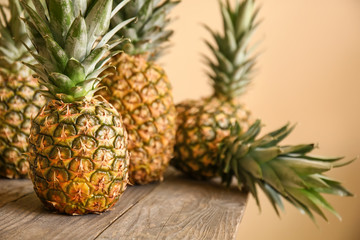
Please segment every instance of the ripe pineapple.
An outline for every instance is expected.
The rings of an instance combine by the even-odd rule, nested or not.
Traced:
[[[242,130],[246,131],[252,122],[250,111],[241,102],[241,96],[245,91],[251,80],[256,58],[249,49],[249,41],[257,26],[256,19],[257,11],[254,11],[254,0],[246,0],[241,2],[237,0],[234,10],[227,1],[227,5],[220,3],[224,27],[224,35],[216,33],[209,29],[215,41],[215,45],[206,42],[214,55],[215,62],[207,58],[208,64],[212,72],[208,75],[212,80],[214,92],[211,96],[203,98],[199,100],[187,100],[180,103],[175,107],[178,113],[176,121],[178,130],[176,134],[175,157],[172,163],[175,167],[183,171],[196,178],[207,178],[216,175],[217,167],[213,160],[217,152],[217,146],[224,138],[230,134],[231,125],[238,121]]]
[[[289,146],[279,146],[279,142],[285,138],[293,129],[287,125],[258,139],[257,138],[261,128],[259,120],[251,124],[250,113],[240,102],[239,98],[250,82],[252,71],[255,65],[255,57],[250,57],[251,53],[248,49],[248,42],[257,25],[255,21],[257,13],[254,9],[254,0],[245,0],[241,2],[237,1],[234,10],[227,1],[226,5],[220,4],[224,23],[224,36],[213,32],[212,31],[217,47],[208,44],[215,56],[217,63],[209,60],[209,65],[213,72],[210,77],[213,81],[214,95],[197,101],[193,100],[183,102],[177,105],[177,128],[175,151],[175,157],[171,163],[179,170],[195,178],[211,178],[220,176],[223,182],[230,186],[234,176],[237,180],[239,188],[249,190],[259,203],[256,188],[256,184],[264,191],[278,214],[278,207],[283,208],[281,196],[314,219],[313,211],[326,218],[320,207],[322,207],[339,216],[329,203],[320,194],[327,193],[343,196],[352,196],[349,192],[338,182],[321,174],[335,167],[340,167],[346,164],[336,163],[341,159],[335,158],[316,157],[308,155],[314,148],[313,144]]]
[[[314,149],[314,144],[293,145],[281,146],[279,144],[294,128],[287,125],[260,138],[257,137],[261,129],[261,124],[258,119],[249,129],[245,134],[242,130],[240,126],[236,124],[231,130],[231,134],[222,141],[219,147],[218,155],[214,161],[218,168],[218,173],[222,178],[223,182],[230,186],[234,175],[238,181],[239,188],[249,190],[256,200],[259,206],[259,201],[256,188],[256,184],[262,189],[272,204],[277,214],[279,214],[278,207],[283,208],[282,197],[298,208],[301,212],[305,213],[315,221],[313,212],[318,214],[327,221],[327,219],[321,208],[328,210],[340,219],[340,216],[327,201],[323,198],[322,193],[331,194],[341,196],[352,196],[352,194],[343,187],[341,183],[321,174],[335,167],[340,167],[349,163],[339,163],[340,158],[332,158],[312,156],[308,154]]]
[[[63,213],[74,215],[93,213],[100,213],[114,205],[127,186],[129,157],[127,149],[128,137],[120,116],[113,106],[106,101],[94,95],[101,80],[98,76],[103,70],[109,67],[105,65],[115,52],[110,50],[120,42],[117,41],[108,42],[116,30],[132,20],[125,21],[108,33],[111,15],[117,12],[112,10],[113,0],[82,1],[60,0],[48,0],[46,6],[42,5],[40,0],[34,1],[35,9],[23,2],[24,7],[31,19],[26,22],[29,30],[29,35],[38,53],[31,52],[38,64],[29,65],[40,77],[40,83],[48,89],[42,93],[50,99],[33,120],[29,139],[30,149],[30,175],[34,185],[35,192],[47,208]]]
[[[29,42],[28,37],[27,39],[25,26],[21,20],[20,16],[24,17],[18,0],[9,0],[9,8],[11,16],[8,21],[4,13],[4,6],[0,6],[1,13],[0,24],[0,122],[0,176],[8,178],[23,178],[28,177],[29,165],[24,154],[28,149],[27,139],[30,133],[31,118],[35,116],[46,101],[37,91],[40,89],[37,80],[32,77],[32,72],[20,62],[23,61],[29,62],[33,59],[21,42]]]
[[[117,68],[108,71],[104,74],[110,74],[103,80],[108,90],[101,93],[121,114],[129,134],[130,143],[128,147],[131,154],[130,169],[130,181],[135,184],[145,184],[163,179],[163,174],[173,156],[173,149],[175,142],[175,121],[176,113],[172,95],[171,86],[165,71],[153,61],[164,51],[163,43],[167,41],[174,31],[164,30],[169,22],[167,15],[171,8],[180,1],[168,0],[160,2],[156,0],[134,0],[114,17],[113,21],[116,25],[124,19],[137,16],[137,21],[128,25],[120,31],[118,36],[129,38],[131,42],[125,41],[121,46],[126,52],[114,57],[110,63]]]

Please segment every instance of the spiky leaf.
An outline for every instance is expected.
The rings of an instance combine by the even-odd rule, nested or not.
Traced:
[[[168,17],[169,11],[181,1],[177,0],[167,0],[163,1],[155,0],[133,0],[115,15],[111,22],[113,26],[117,25],[126,19],[137,17],[138,19],[125,27],[120,31],[118,33],[117,38],[125,37],[131,39],[131,42],[125,42],[120,45],[127,53],[132,55],[143,54],[148,54],[148,59],[153,60],[160,56],[167,48],[169,44],[166,44],[173,33],[173,31],[166,28],[172,20]],[[116,3],[120,3],[120,0],[115,0]]]
[[[29,31],[29,35],[38,53],[30,52],[39,63],[29,66],[39,75],[41,79],[40,83],[48,88],[46,96],[66,102],[71,102],[80,100],[86,97],[90,98],[98,90],[98,86],[100,70],[104,70],[103,66],[116,51],[111,49],[121,42],[108,42],[115,31],[119,30],[133,20],[127,20],[114,27],[113,31],[108,30],[110,22],[113,0],[64,1],[56,0],[46,0],[46,4],[41,4],[40,0],[35,0],[33,8],[25,2],[21,2],[29,15],[29,20],[25,21]]]
[[[10,11],[10,18],[8,19],[5,13],[7,7],[0,5],[0,73],[8,75],[17,75],[24,71],[23,63],[22,65],[21,62],[30,62],[34,60],[31,55],[23,44],[24,43],[32,49],[33,48],[30,42],[29,38],[26,33],[26,29],[25,25],[21,19],[25,17],[22,9],[20,5],[19,0],[9,0],[8,10]]]
[[[334,167],[343,166],[337,162],[342,158],[317,157],[308,155],[314,148],[314,144],[308,144],[289,146],[280,146],[279,142],[285,138],[291,131],[293,127],[287,125],[260,138],[257,138],[261,128],[260,120],[257,120],[244,135],[238,125],[234,126],[230,136],[225,139],[220,146],[218,157],[219,173],[225,183],[229,185],[234,175],[239,181],[239,187],[249,189],[256,199],[258,200],[254,185],[258,185],[265,193],[278,213],[277,207],[283,208],[281,197],[287,200],[295,206],[305,212],[314,220],[312,211],[317,213],[326,220],[326,217],[321,208],[324,208],[328,210],[339,218],[339,215],[326,200],[322,197],[321,193],[327,193],[342,196],[351,196],[352,194],[348,191],[338,182],[327,177],[321,174]],[[241,151],[234,150],[239,148]]]
[[[206,41],[206,44],[210,49],[217,63],[211,61],[208,65],[211,72],[211,80],[213,81],[214,95],[227,99],[234,99],[246,92],[247,87],[251,82],[252,75],[256,61],[256,57],[253,56],[249,46],[250,39],[257,26],[257,22],[255,20],[257,11],[255,9],[254,4],[254,0],[237,0],[234,8],[229,4],[224,4],[220,1],[220,6],[223,23],[223,32],[222,34],[215,32],[208,27],[206,27],[214,39],[214,45]]]

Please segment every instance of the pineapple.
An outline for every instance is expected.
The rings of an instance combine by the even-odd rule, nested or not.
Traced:
[[[230,5],[228,1],[226,5],[220,2],[220,4],[224,27],[224,35],[214,32],[208,28],[215,40],[215,45],[206,42],[214,55],[215,60],[206,59],[212,72],[208,74],[212,80],[212,84],[214,91],[212,95],[198,100],[186,100],[176,105],[177,115],[176,122],[178,130],[176,134],[175,157],[172,163],[175,167],[183,171],[196,178],[207,178],[211,177],[217,173],[217,167],[214,163],[213,159],[217,152],[217,146],[223,139],[229,135],[231,126],[236,122],[240,125],[242,130],[246,131],[252,122],[251,113],[244,104],[241,103],[241,96],[246,90],[251,80],[256,61],[256,59],[248,45],[251,37],[258,25],[256,22],[257,11],[254,10],[254,0],[246,0],[241,2],[237,0],[234,10]]]
[[[281,196],[314,219],[313,210],[326,220],[326,217],[320,207],[324,208],[340,217],[328,202],[322,197],[321,193],[326,193],[343,196],[352,196],[339,182],[327,177],[321,174],[335,167],[340,167],[347,164],[339,163],[340,158],[315,157],[308,154],[314,149],[314,145],[310,144],[290,146],[280,146],[279,144],[294,128],[287,125],[262,137],[257,139],[261,127],[260,120],[252,123],[250,112],[241,103],[239,98],[250,82],[252,72],[254,68],[256,57],[251,57],[251,52],[248,48],[249,39],[257,25],[255,21],[257,13],[254,9],[254,0],[245,0],[241,2],[237,1],[234,9],[228,4],[220,4],[226,33],[222,36],[213,32],[217,48],[208,43],[218,63],[208,60],[213,73],[209,75],[213,81],[214,91],[213,95],[198,101],[190,100],[181,103],[176,106],[178,113],[175,152],[175,157],[171,162],[174,167],[195,178],[202,179],[221,177],[223,183],[230,185],[235,177],[238,182],[239,189],[249,190],[259,205],[256,184],[264,191],[278,213],[278,207],[283,208]]]
[[[40,199],[48,209],[71,215],[80,215],[90,213],[101,213],[114,205],[127,186],[128,176],[129,154],[127,150],[128,137],[120,115],[113,106],[103,99],[94,95],[101,80],[98,76],[101,72],[110,67],[104,64],[118,51],[111,50],[120,42],[117,40],[108,42],[115,32],[133,19],[126,20],[108,32],[111,17],[122,5],[112,11],[113,0],[82,1],[60,0],[47,0],[45,6],[38,0],[34,0],[35,9],[22,2],[30,18],[26,22],[30,37],[38,53],[31,52],[38,64],[26,64],[39,75],[41,84],[48,89],[42,92],[49,100],[32,121],[29,145],[30,177],[34,184],[34,190]],[[126,0],[121,3],[125,4],[130,0]]]
[[[46,102],[39,92],[40,88],[36,79],[32,77],[32,72],[20,62],[24,61],[28,62],[33,60],[29,53],[22,43],[25,42],[29,44],[29,40],[26,34],[26,29],[20,17],[24,17],[23,12],[18,0],[9,0],[9,8],[11,17],[8,21],[5,15],[4,6],[0,6],[0,12],[3,16],[0,20],[0,113],[0,176],[12,179],[15,178],[25,178],[28,176],[29,164],[24,153],[28,151],[28,145],[27,140],[30,133],[31,118],[35,116],[39,110]]]
[[[352,196],[352,194],[341,185],[341,183],[321,174],[333,168],[343,166],[351,162],[345,163],[338,162],[342,158],[319,157],[308,155],[314,148],[314,144],[293,145],[281,146],[279,144],[294,128],[287,125],[260,138],[257,137],[261,129],[261,124],[258,119],[245,134],[237,123],[231,130],[230,136],[226,137],[220,144],[218,154],[214,162],[218,167],[218,174],[222,177],[222,181],[230,186],[234,175],[238,181],[238,187],[241,189],[247,189],[255,198],[258,205],[260,206],[256,188],[256,184],[262,189],[272,204],[277,214],[279,214],[278,208],[283,209],[282,197],[298,208],[301,212],[305,213],[315,221],[313,211],[326,220],[327,219],[321,208],[327,209],[341,220],[341,217],[323,197],[321,193],[331,194],[341,196]]]
[[[109,75],[103,80],[108,90],[101,93],[121,114],[129,135],[130,142],[128,147],[131,154],[129,177],[132,184],[145,184],[163,179],[163,174],[173,156],[173,149],[175,142],[175,121],[176,113],[170,83],[164,70],[154,62],[163,52],[166,47],[162,44],[167,41],[174,31],[165,29],[169,22],[167,15],[171,8],[176,5],[179,1],[168,0],[160,2],[159,0],[134,0],[114,17],[113,23],[117,24],[124,19],[137,16],[137,21],[128,25],[120,31],[118,38],[122,36],[131,39],[131,43],[125,40],[121,46],[126,51],[114,57],[110,63],[117,68],[105,72]]]

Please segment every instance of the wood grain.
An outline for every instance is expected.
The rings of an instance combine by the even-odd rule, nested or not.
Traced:
[[[40,239],[44,240],[49,239],[93,239],[119,218],[145,196],[155,189],[159,185],[155,184],[145,186],[129,187],[116,205],[112,210],[99,215],[73,216],[69,216],[52,213],[43,208],[42,204],[34,193],[26,196],[16,201],[6,204],[0,211],[0,239],[5,240],[22,239],[20,240]]]
[[[238,191],[237,189],[227,189],[214,183],[195,181],[189,179],[185,179],[180,175],[176,175],[170,177],[154,191],[148,195],[133,208],[125,214],[109,228],[96,238],[97,240],[114,239],[203,239],[217,239],[222,240],[235,239],[236,231],[239,223],[244,212],[247,195]]]
[[[112,210],[100,215],[69,216],[52,213],[43,208],[42,204],[32,191],[32,182],[22,180],[0,180],[0,240],[7,240],[19,239],[23,240],[32,239],[75,239],[79,240],[96,239],[100,240],[107,239],[215,239],[223,240],[235,239],[237,227],[241,220],[245,207],[247,195],[235,189],[227,189],[217,183],[194,181],[186,178],[172,169],[167,174],[164,183],[129,187],[119,201]]]
[[[0,179],[0,208],[6,204],[10,202],[14,201],[20,198],[33,192],[33,186],[32,182],[28,179],[16,180],[4,179]]]

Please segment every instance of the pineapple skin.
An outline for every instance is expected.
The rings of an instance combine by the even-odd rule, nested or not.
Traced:
[[[163,180],[163,175],[169,164],[170,160],[173,156],[175,142],[176,124],[175,125],[176,114],[175,105],[173,99],[171,85],[166,74],[162,68],[152,62],[147,62],[147,55],[130,55],[123,53],[117,56],[112,60],[111,64],[116,67],[116,71],[104,72],[111,74],[103,81],[105,86],[107,86],[107,91],[102,91],[102,95],[117,109],[122,116],[124,123],[129,135],[129,143],[128,148],[131,154],[131,159],[129,169],[129,179],[132,184],[145,184]]]
[[[11,179],[28,178],[29,164],[27,160],[27,155],[25,154],[28,150],[28,138],[30,133],[31,119],[34,118],[42,106],[46,103],[46,99],[39,94],[40,87],[36,79],[32,77],[29,71],[23,71],[23,74],[13,75],[0,75],[0,176]]]
[[[34,190],[40,199],[48,209],[71,215],[81,215],[89,213],[102,213],[115,204],[126,188],[128,175],[129,155],[127,149],[128,137],[120,116],[114,108],[109,103],[92,98],[93,99],[72,103],[65,103],[55,100],[50,101],[40,111],[33,121],[29,140],[30,146],[30,177],[34,184]]]
[[[246,132],[253,121],[249,110],[237,100],[228,100],[212,96],[206,97],[199,100],[186,100],[176,105],[177,115],[176,121],[177,129],[176,135],[175,156],[171,163],[175,168],[196,179],[207,179],[218,176],[218,166],[216,159],[218,152],[219,143],[230,135],[231,127],[236,121],[239,123],[242,132]]]
[[[249,47],[251,37],[258,25],[256,20],[257,12],[254,6],[254,0],[237,0],[232,3],[229,1],[219,1],[223,25],[223,33],[212,30],[210,26],[204,26],[211,35],[214,41],[205,40],[205,43],[214,57],[203,56],[208,69],[207,75],[211,81],[213,92],[212,96],[207,97],[197,101],[186,101],[179,104],[176,108],[178,112],[177,123],[178,130],[176,136],[175,157],[172,161],[172,165],[195,178],[201,179],[214,177],[222,174],[227,169],[223,169],[218,164],[217,158],[220,144],[224,138],[229,136],[233,125],[238,122],[240,130],[239,134],[245,133],[252,124],[251,113],[241,102],[241,97],[246,91],[253,78],[254,71],[256,64],[257,55],[253,53],[255,47]]]

